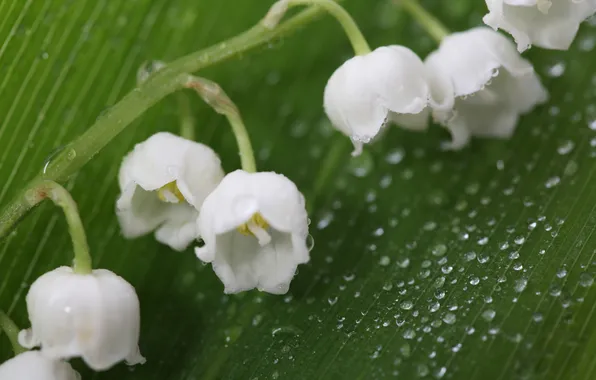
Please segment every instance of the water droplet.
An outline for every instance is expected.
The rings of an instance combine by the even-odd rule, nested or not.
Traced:
[[[542,313],[538,312],[534,312],[532,316],[533,321],[539,323],[537,322],[541,322],[543,320],[543,316]]]
[[[400,304],[401,309],[405,310],[409,310],[413,308],[413,302],[408,300],[404,301]]]
[[[338,297],[336,296],[331,296],[333,297],[329,297],[328,300],[329,305],[331,305],[332,306],[336,304],[338,300]]]
[[[490,258],[489,257],[487,254],[483,254],[478,257],[478,262],[481,264],[483,264],[489,261]]]
[[[67,145],[63,145],[56,148],[52,151],[50,153],[46,158],[44,162],[42,171],[45,175],[53,159],[59,155],[66,146]]]
[[[420,377],[424,377],[428,375],[429,373],[429,369],[427,365],[425,364],[418,364],[417,369],[417,375]]]
[[[396,263],[400,268],[406,268],[409,266],[410,262],[409,258],[400,258],[402,259],[398,259]]]
[[[411,348],[409,344],[408,343],[404,343],[400,348],[400,353],[405,357],[409,357],[411,353]]]
[[[441,305],[440,304],[439,302],[435,302],[430,305],[429,304],[429,308],[430,312],[434,312],[433,313],[439,310]]]
[[[71,161],[75,159],[77,155],[76,150],[71,148],[70,148],[67,153],[67,160]]]
[[[564,62],[560,62],[556,63],[550,67],[549,67],[547,72],[550,77],[561,77],[565,72],[566,66]]]
[[[306,239],[306,246],[310,253],[314,247],[315,243],[313,236],[309,234]]]
[[[487,244],[489,240],[488,237],[484,237],[480,239],[477,242],[477,244],[483,246]]]
[[[379,264],[384,267],[389,265],[391,261],[389,257],[387,256],[382,256],[379,261]]]
[[[443,316],[442,320],[446,323],[450,325],[454,324],[456,321],[456,315],[452,313],[447,313]]]
[[[349,163],[349,169],[351,173],[355,176],[360,178],[365,177],[373,170],[374,166],[374,162],[370,152],[365,150],[358,156],[350,158]]]
[[[397,148],[392,150],[391,150],[387,156],[385,158],[386,162],[390,164],[397,164],[401,162],[405,156],[405,151],[401,148]]]
[[[546,181],[545,186],[547,188],[552,188],[556,186],[560,183],[560,178],[561,177],[555,176],[550,178]]]
[[[525,237],[521,236],[517,236],[514,240],[514,243],[518,245],[522,245],[525,241]]]
[[[556,274],[558,278],[564,278],[567,274],[567,270],[565,268],[561,268]]]
[[[437,278],[436,278],[433,285],[434,285],[435,288],[441,288],[444,284],[446,279],[444,279],[446,278],[442,276]]]
[[[164,68],[167,65],[162,61],[157,60],[148,61],[143,63],[139,68],[137,72],[137,86],[147,81],[150,76],[156,72]]]
[[[496,315],[496,311],[491,309],[486,309],[482,314],[482,318],[486,320],[488,322],[492,321],[495,317]]]
[[[438,379],[439,379],[443,378],[447,371],[447,368],[445,367],[441,367],[434,372],[434,377]],[[453,351],[456,352],[458,351]]]
[[[467,252],[464,256],[465,260],[468,261],[474,260],[476,257],[476,253],[474,252]]]
[[[527,286],[528,280],[527,278],[519,278],[521,279],[517,279],[514,284],[514,288],[516,292],[520,293],[525,290],[526,286]]]
[[[583,287],[589,287],[594,283],[594,279],[592,275],[586,272],[584,272],[580,274],[579,279],[579,284]]]
[[[434,246],[432,250],[432,254],[435,256],[443,256],[447,252],[447,248],[446,245],[442,244],[438,244]]]
[[[478,277],[472,277],[469,282],[471,285],[475,285],[474,286],[479,284],[480,280]]]
[[[560,155],[566,155],[570,153],[574,148],[575,147],[575,143],[573,141],[569,140],[567,140],[560,145],[558,146],[557,151]]]
[[[409,339],[407,340],[414,339],[416,336],[416,332],[412,329],[408,329],[404,331],[403,336],[404,339]]]

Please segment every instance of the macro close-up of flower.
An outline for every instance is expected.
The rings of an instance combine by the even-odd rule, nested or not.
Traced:
[[[134,0],[128,1],[0,0],[0,380],[383,380],[387,379],[512,380],[595,380],[596,289],[596,0]]]

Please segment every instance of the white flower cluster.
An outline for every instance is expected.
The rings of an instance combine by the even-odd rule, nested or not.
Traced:
[[[517,46],[495,30],[485,27],[479,27],[446,36],[438,48],[423,61],[408,48],[401,46],[384,46],[366,54],[351,58],[335,71],[327,83],[324,96],[324,108],[334,127],[351,138],[355,147],[354,156],[362,152],[362,145],[377,137],[382,128],[391,122],[409,130],[426,130],[430,116],[451,133],[452,139],[444,148],[457,150],[466,146],[472,136],[483,138],[510,138],[521,116],[547,101],[548,95],[529,61],[518,54],[533,44],[550,49],[567,49],[575,37],[580,23],[596,12],[596,0],[486,0],[490,12],[484,18],[485,23],[495,29],[501,28],[511,33],[517,42]]]
[[[226,293],[235,293],[255,288],[274,294],[286,293],[298,265],[309,261],[309,251],[306,245],[308,234],[308,221],[304,198],[292,181],[280,174],[269,172],[249,173],[240,169],[224,176],[219,157],[207,146],[162,131],[137,145],[123,161],[119,178],[122,192],[117,202],[117,213],[123,233],[127,237],[135,237],[156,230],[156,239],[176,250],[185,250],[194,239],[201,238],[205,246],[196,247],[196,255],[205,262],[211,263],[215,272],[224,284]]]
[[[408,48],[401,46],[381,47],[364,56],[357,56],[344,63],[330,78],[325,89],[324,102],[326,113],[335,127],[351,138],[355,146],[354,154],[360,154],[363,144],[377,136],[383,126],[390,122],[411,130],[426,130],[430,117],[448,129],[453,139],[445,147],[456,150],[467,145],[471,136],[505,138],[512,136],[519,117],[547,100],[547,94],[529,61],[522,58],[509,40],[497,32],[485,27],[479,27],[463,32],[455,33],[444,38],[439,48],[428,56],[424,62]]]

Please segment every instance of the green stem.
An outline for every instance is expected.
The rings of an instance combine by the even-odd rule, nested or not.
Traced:
[[[443,39],[443,38],[450,34],[450,32],[435,16],[428,12],[425,8],[421,6],[418,0],[396,0],[397,3],[402,5],[416,20],[439,45]]]
[[[63,209],[69,229],[73,245],[74,254],[73,267],[74,272],[80,274],[88,274],[92,273],[92,263],[86,236],[76,203],[70,194],[64,187],[57,183],[52,181],[47,180],[40,183],[38,187],[34,189],[30,189],[26,196],[29,203],[33,206],[45,199],[51,199],[55,204]]]
[[[92,126],[53,157],[46,167],[7,204],[0,214],[0,238],[4,238],[21,218],[35,205],[29,203],[25,195],[29,191],[38,187],[45,180],[65,182],[138,117],[160,100],[169,94],[184,87],[190,73],[224,61],[258,46],[262,45],[273,39],[287,35],[322,14],[321,8],[312,7],[301,12],[272,30],[265,27],[260,23],[247,31],[228,40],[178,59],[165,66],[151,76],[146,81],[130,92],[119,102],[107,110]]]
[[[357,24],[348,12],[334,0],[280,0],[272,6],[270,12],[263,21],[265,26],[271,28],[275,27],[279,21],[284,15],[288,8],[300,5],[312,5],[323,9],[333,16],[340,23],[352,45],[354,51],[356,55],[364,55],[370,53],[371,50],[365,38],[359,28]]]
[[[226,116],[232,128],[238,145],[241,161],[242,169],[250,173],[256,172],[256,163],[250,139],[246,128],[239,113],[228,113]]]
[[[251,173],[256,172],[256,162],[252,146],[248,132],[237,107],[218,84],[207,79],[193,76],[189,76],[186,87],[194,89],[202,98],[207,103],[217,112],[226,116],[231,127],[236,139],[241,160],[242,169]]]
[[[0,332],[4,331],[11,343],[15,356],[27,351],[27,350],[20,345],[18,341],[19,328],[17,326],[4,312],[0,310]]]
[[[191,106],[190,101],[186,93],[181,92],[177,94],[178,105],[178,109],[180,128],[180,136],[188,140],[195,141],[196,137],[195,128],[196,128],[195,121]]]

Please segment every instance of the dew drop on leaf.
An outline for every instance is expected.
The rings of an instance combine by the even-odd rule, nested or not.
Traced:
[[[494,319],[496,315],[496,311],[492,309],[488,309],[484,311],[483,310],[482,317],[483,319],[489,322],[493,320]]]
[[[579,284],[583,287],[589,287],[594,283],[594,279],[592,275],[586,272],[584,272],[580,274],[579,280]]]

